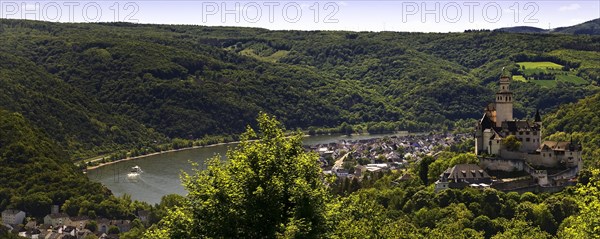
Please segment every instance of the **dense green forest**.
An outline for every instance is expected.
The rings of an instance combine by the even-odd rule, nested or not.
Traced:
[[[528,82],[515,82],[513,86],[517,100],[515,115],[520,118],[530,117],[537,107],[547,113],[561,104],[570,103],[598,91],[600,36],[554,34],[546,35],[481,32],[458,33],[338,32],[269,31],[264,29],[246,28],[129,24],[125,23],[69,24],[1,19],[0,24],[0,82],[0,108],[21,114],[67,150],[71,158],[81,158],[109,153],[122,149],[139,148],[170,142],[175,138],[198,139],[210,135],[232,136],[241,133],[246,125],[254,125],[257,112],[262,111],[275,115],[290,129],[314,127],[321,128],[341,128],[342,124],[373,132],[396,130],[422,131],[452,129],[457,120],[479,118],[483,106],[493,98],[496,81],[503,66],[514,72],[524,52],[531,58],[546,59],[551,56],[557,63],[578,66],[568,70],[586,84],[559,82],[554,88]]]
[[[139,209],[149,208],[148,204],[133,202],[128,198],[115,198],[110,191],[99,183],[91,182],[79,169],[75,167],[65,151],[36,127],[32,126],[23,115],[0,110],[0,212],[7,208],[17,208],[27,212],[27,216],[40,219],[50,212],[51,205],[62,205],[62,210],[72,215],[89,215],[93,217],[100,216],[111,218],[128,218],[133,219],[134,213]]]
[[[600,109],[600,93],[586,98],[575,103],[562,106],[558,111],[548,116],[544,121],[546,126],[545,131],[546,138],[552,140],[559,140],[566,141],[573,140],[582,143],[585,163],[590,167],[600,168],[600,112],[596,109]]]

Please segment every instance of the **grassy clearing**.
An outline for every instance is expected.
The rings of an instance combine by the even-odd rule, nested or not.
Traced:
[[[240,50],[240,54],[246,56],[254,58],[261,61],[270,62],[274,63],[279,61],[282,58],[288,55],[290,51],[280,50],[274,53],[269,56],[264,57],[257,54],[256,54],[254,50],[249,48],[247,48],[241,51]]]
[[[568,82],[580,85],[587,84],[588,82],[582,78],[577,76],[568,74],[569,75],[556,75],[556,79],[559,81],[566,82]]]
[[[524,67],[522,71],[524,75],[517,75],[513,76],[513,80],[517,81],[528,82],[532,82],[541,86],[550,87],[556,87],[557,82],[566,82],[578,85],[584,85],[588,83],[587,81],[580,77],[576,75],[574,71],[562,71],[562,65],[551,62],[518,62],[517,64]],[[546,73],[546,74],[551,73],[555,75],[556,80],[533,80],[528,76],[532,76],[541,72]],[[558,52],[554,54],[560,54]]]
[[[511,78],[516,81],[527,82],[527,78],[526,80],[525,77],[521,75],[515,75]]]
[[[545,69],[543,70],[549,69],[558,70],[562,69],[563,66],[552,62],[518,62],[516,63],[520,66],[524,66],[525,68],[525,70],[530,69]]]

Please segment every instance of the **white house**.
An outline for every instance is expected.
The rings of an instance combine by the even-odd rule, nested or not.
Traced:
[[[52,213],[54,214],[49,214],[44,217],[44,224],[51,225],[55,228],[59,226],[61,226],[66,225],[70,223],[70,219],[68,215],[65,213]]]
[[[26,216],[25,212],[19,210],[13,209],[5,209],[1,214],[2,218],[2,222],[5,224],[11,225],[15,225],[22,224]]]

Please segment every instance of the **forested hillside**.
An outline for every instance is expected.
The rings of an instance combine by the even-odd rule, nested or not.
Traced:
[[[550,115],[544,120],[547,122],[546,131],[547,138],[553,140],[562,140],[566,141],[573,140],[582,143],[585,163],[589,167],[600,168],[600,112],[596,109],[600,109],[600,93],[599,93],[572,104],[561,106],[557,112]]]
[[[102,216],[110,218],[132,218],[137,207],[146,206],[133,203],[128,199],[114,197],[110,191],[99,183],[92,182],[79,170],[70,161],[66,152],[43,133],[31,125],[22,114],[0,110],[0,211],[9,208],[16,208],[26,211],[28,217],[41,218],[50,212],[51,205],[61,205],[63,211],[73,215],[79,215]]]
[[[571,34],[585,34],[596,35],[600,35],[600,19],[597,19],[589,21],[574,26],[557,28],[552,31],[558,33]]]
[[[152,138],[161,139],[160,135],[151,131],[138,122],[128,117],[111,113],[110,108],[55,76],[48,73],[45,69],[26,59],[0,51],[0,108],[14,112],[18,112],[28,119],[36,126],[44,130],[48,136],[75,155],[88,152],[105,152],[120,147],[131,147],[140,142],[149,142]]]
[[[106,24],[66,24],[2,19],[0,23],[0,90],[0,108],[20,113],[66,149],[72,158],[83,157],[166,142],[174,138],[196,139],[209,135],[228,135],[241,133],[246,125],[254,125],[257,112],[262,111],[275,115],[290,129],[314,127],[336,128],[345,123],[355,126],[354,130],[367,130],[377,122],[378,129],[419,131],[452,128],[456,120],[478,118],[482,109],[492,98],[501,69],[507,66],[507,71],[516,72],[519,53],[542,58],[552,56],[563,64],[570,63],[578,67],[566,69],[579,83],[558,81],[551,86],[529,82],[515,82],[513,86],[517,100],[515,115],[520,118],[530,117],[537,107],[547,113],[561,104],[569,103],[598,91],[600,71],[598,53],[600,38],[592,36],[515,34],[495,32],[480,32],[441,34],[405,33],[268,31],[263,29],[114,23]]]
[[[541,33],[564,34],[571,34],[580,35],[584,34],[591,35],[600,35],[600,19],[595,19],[583,23],[571,26],[565,27],[561,27],[549,30],[535,27],[524,26],[510,27],[496,29],[495,31],[509,32],[516,33]]]

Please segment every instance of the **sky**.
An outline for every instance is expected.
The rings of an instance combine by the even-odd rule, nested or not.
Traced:
[[[546,29],[574,25],[600,17],[600,0],[587,1],[511,1],[507,0],[493,1],[367,1],[363,0],[325,1],[310,0],[294,1],[236,1],[232,0],[218,1],[173,1],[159,0],[125,1],[106,0],[94,1],[18,1],[0,0],[0,18],[25,19],[59,22],[129,22],[138,23],[257,27],[275,30],[334,30],[357,31],[398,31],[421,32],[461,32],[468,29],[493,29],[516,26],[532,26]]]

